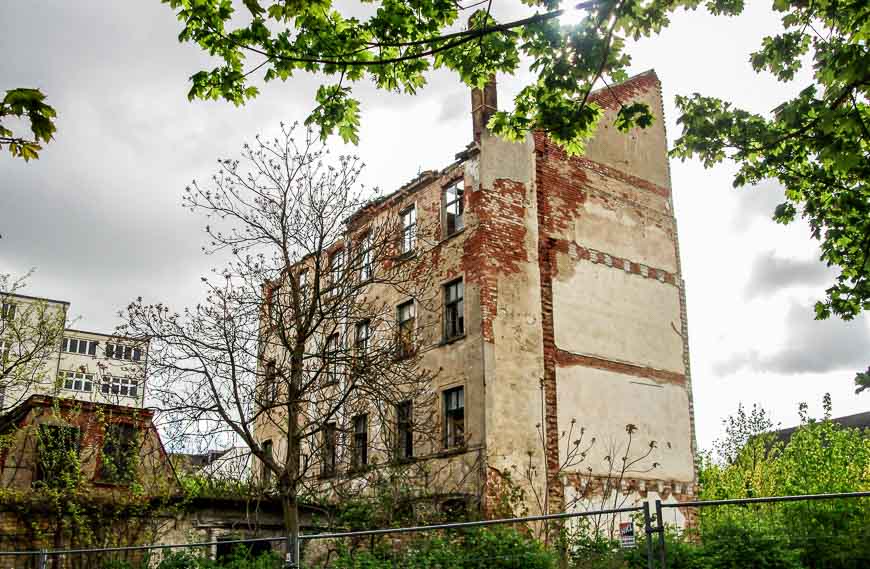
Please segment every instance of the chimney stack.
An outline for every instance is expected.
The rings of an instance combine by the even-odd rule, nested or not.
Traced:
[[[487,82],[483,90],[476,88],[472,89],[471,96],[472,108],[473,130],[474,142],[479,143],[481,139],[481,135],[491,117],[497,110],[497,93],[495,75],[492,75]]]

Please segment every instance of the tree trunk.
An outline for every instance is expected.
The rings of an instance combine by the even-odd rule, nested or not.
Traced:
[[[285,566],[289,568],[296,568],[300,567],[299,550],[298,544],[299,534],[299,521],[298,502],[294,491],[289,487],[282,489],[282,507],[286,534],[287,538],[286,543],[286,558]]]

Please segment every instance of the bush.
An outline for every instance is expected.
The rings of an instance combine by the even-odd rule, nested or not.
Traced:
[[[401,551],[378,546],[373,550],[355,551],[343,550],[329,567],[337,569],[391,569],[397,566],[412,569],[555,569],[556,557],[538,542],[511,528],[465,530],[443,537],[424,537],[402,545]]]

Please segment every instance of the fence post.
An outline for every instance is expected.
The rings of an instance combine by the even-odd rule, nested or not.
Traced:
[[[47,569],[47,550],[41,549],[37,557],[37,569]]]
[[[285,569],[297,569],[300,567],[299,548],[299,540],[298,533],[293,532],[287,535],[286,546]]]
[[[647,569],[653,569],[653,551],[652,540],[654,531],[652,527],[649,500],[644,500],[643,506],[644,524],[646,539],[647,561]]]
[[[657,528],[656,530],[659,535],[660,557],[661,569],[666,569],[665,531],[662,510],[662,504],[660,499],[657,499],[655,504],[656,508]]]

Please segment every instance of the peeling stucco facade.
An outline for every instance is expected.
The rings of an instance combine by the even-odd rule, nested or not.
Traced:
[[[465,336],[446,343],[441,336],[442,306],[417,312],[425,366],[437,370],[432,387],[437,394],[457,386],[465,387],[465,446],[460,449],[420,449],[416,459],[451,463],[449,477],[463,482],[489,512],[508,472],[512,481],[547,497],[545,509],[558,512],[567,507],[585,507],[578,498],[594,494],[602,479],[615,477],[603,457],[625,454],[626,425],[634,425],[630,457],[656,445],[634,471],[620,474],[619,492],[629,501],[654,496],[669,500],[692,496],[695,488],[695,447],[685,299],[671,189],[660,85],[652,71],[592,96],[606,113],[582,157],[569,157],[541,133],[530,134],[522,142],[508,142],[475,125],[476,140],[445,170],[427,172],[362,214],[373,217],[386,210],[397,212],[414,203],[420,226],[433,246],[424,253],[436,287],[462,277],[465,287]],[[657,120],[650,128],[617,133],[612,120],[620,103],[639,100],[649,104]],[[465,228],[444,238],[443,189],[459,179],[464,183]],[[585,440],[596,439],[581,463],[563,466],[573,419],[576,429],[583,427]],[[522,472],[535,464],[540,475],[524,482]],[[397,305],[405,300],[380,290],[377,296]]]

